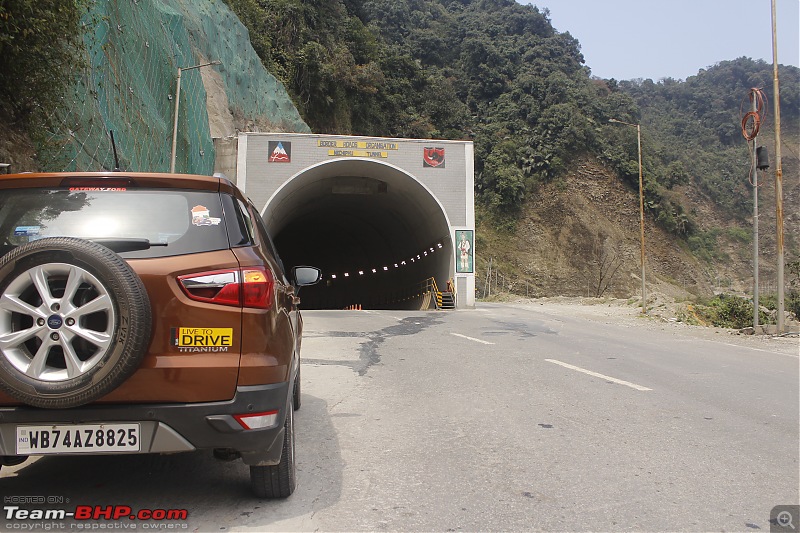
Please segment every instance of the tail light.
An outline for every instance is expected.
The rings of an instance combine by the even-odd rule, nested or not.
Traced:
[[[198,273],[178,277],[179,284],[186,295],[191,299],[197,301],[222,305],[251,308],[268,309],[272,305],[274,285],[274,277],[269,269],[262,267],[249,267],[245,269],[233,269]]]
[[[259,413],[253,413],[233,415],[233,416],[245,430],[264,429],[277,426],[278,420],[278,410]]]

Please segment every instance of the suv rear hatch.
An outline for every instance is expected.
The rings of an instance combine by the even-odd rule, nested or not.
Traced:
[[[246,240],[231,196],[220,191],[221,183],[217,178],[170,180],[122,177],[102,180],[78,175],[55,184],[52,179],[11,180],[17,183],[0,182],[0,256],[16,246],[47,237],[68,236],[100,242],[120,254],[141,278],[149,296],[154,320],[149,348],[139,368],[129,379],[98,402],[205,402],[231,399],[235,395],[241,349],[242,308],[216,303],[214,297],[232,276],[212,276],[208,273],[238,273],[239,263],[231,248]],[[13,327],[13,314],[0,310],[0,328]],[[0,403],[7,405],[19,403],[0,393]]]

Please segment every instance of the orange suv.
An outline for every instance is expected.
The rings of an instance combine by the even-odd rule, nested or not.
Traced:
[[[321,271],[312,267],[294,267],[288,276],[257,210],[230,181],[220,177],[112,172],[4,175],[0,179],[0,463],[16,465],[33,455],[171,453],[204,449],[225,460],[240,458],[250,467],[251,486],[258,497],[288,497],[295,487],[293,410],[300,407],[300,347],[302,320],[298,310],[298,287],[318,283]]]

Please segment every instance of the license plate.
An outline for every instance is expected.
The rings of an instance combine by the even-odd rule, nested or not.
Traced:
[[[136,423],[116,423],[114,424],[50,425],[46,426],[24,426],[16,428],[16,451],[18,455],[36,455],[66,453],[136,452],[140,451],[140,425]]]

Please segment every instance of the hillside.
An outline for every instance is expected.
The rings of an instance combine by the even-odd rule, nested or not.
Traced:
[[[498,229],[485,209],[478,211],[478,285],[480,293],[484,294],[489,259],[504,291],[525,296],[601,296],[637,299],[641,293],[640,267],[639,200],[636,192],[623,184],[613,172],[592,157],[576,162],[563,179],[542,185],[526,203],[513,231]],[[752,291],[752,228],[717,209],[714,203],[691,186],[681,186],[674,191],[703,224],[698,229],[714,241],[705,245],[714,253],[706,258],[698,257],[687,242],[677,239],[649,217],[645,218],[646,275],[648,291],[680,300],[722,292],[744,295]],[[775,221],[774,176],[770,176],[760,191],[760,273],[762,294],[775,291]],[[785,225],[786,258],[797,257],[797,238],[800,228],[796,206],[800,205],[800,184],[796,178],[784,181]],[[784,162],[784,176],[798,176],[797,158],[787,158]]]
[[[627,188],[610,172],[595,160],[586,159],[577,163],[564,180],[543,185],[526,204],[515,231],[497,231],[484,217],[480,217],[477,240],[485,273],[489,257],[502,277],[500,287],[508,292],[533,296],[604,296],[622,298],[637,297],[641,288],[639,216],[638,196]],[[673,238],[647,218],[645,223],[648,290],[657,290],[675,297],[683,297],[690,293],[710,292],[711,285],[699,262]],[[479,290],[485,290],[484,279],[479,279]]]
[[[211,0],[152,0],[97,2],[60,2],[58,9],[80,20],[79,40],[69,43],[56,64],[52,64],[54,43],[42,40],[52,34],[68,34],[72,29],[50,15],[56,8],[48,3],[12,4],[0,10],[5,39],[0,39],[3,64],[28,64],[14,84],[6,80],[10,90],[0,92],[0,114],[11,127],[1,132],[0,159],[13,165],[14,170],[98,170],[114,168],[109,132],[114,130],[121,167],[128,170],[169,171],[178,69],[219,61],[219,65],[183,71],[177,134],[176,169],[180,172],[213,173],[215,153],[213,138],[223,138],[242,130],[309,131],[282,86],[263,66],[250,43],[248,31],[224,3]],[[26,91],[28,84],[65,85],[60,95]],[[35,159],[31,143],[26,141],[22,132],[30,134],[35,144]],[[16,47],[7,44],[19,42],[24,45]],[[39,51],[48,51],[41,60]]]
[[[742,102],[754,85],[772,97],[771,65],[745,58],[725,60],[685,80],[603,80],[592,77],[576,38],[553,29],[546,11],[507,0],[141,0],[133,4],[118,2],[95,3],[83,20],[85,57],[67,71],[77,83],[50,115],[47,138],[26,144],[18,129],[0,133],[0,159],[14,158],[15,169],[110,168],[109,129],[118,130],[124,168],[164,171],[168,166],[174,72],[179,67],[221,58],[223,65],[185,72],[179,132],[178,171],[209,172],[214,157],[211,139],[250,129],[425,138],[469,139],[475,142],[476,200],[479,215],[478,256],[499,261],[501,272],[517,281],[509,290],[524,294],[524,286],[542,295],[601,293],[634,297],[639,291],[638,170],[635,130],[609,122],[610,117],[642,125],[648,278],[654,290],[676,295],[708,295],[719,289],[745,293],[750,285],[752,191],[748,184],[749,152],[740,132]],[[800,259],[798,152],[800,137],[800,68],[781,67],[785,233],[787,262]],[[775,244],[773,173],[769,173],[760,192],[762,281],[774,290]],[[771,123],[767,120],[760,141],[773,153]],[[478,262],[478,280],[485,276],[486,263]],[[25,123],[24,115],[7,122]],[[0,104],[0,113],[15,108]]]
[[[646,217],[653,283],[674,285],[664,291],[707,296],[718,289],[747,292],[752,274],[750,263],[752,191],[748,184],[749,152],[740,132],[741,105],[754,85],[771,96],[772,66],[746,58],[724,61],[684,81],[670,79],[618,81],[592,78],[574,37],[554,30],[546,12],[508,0],[345,0],[325,2],[226,0],[253,32],[263,31],[256,47],[265,65],[283,81],[313,131],[353,134],[474,139],[475,145],[476,190],[484,259],[495,257],[510,277],[520,278],[512,290],[535,286],[543,294],[580,294],[586,292],[587,263],[607,255],[594,251],[599,239],[626,258],[609,289],[619,294],[637,293],[638,231],[638,170],[635,130],[608,123],[609,118],[642,124]],[[793,261],[800,253],[796,239],[798,203],[796,186],[798,125],[800,121],[800,69],[782,66],[786,258]],[[774,269],[774,194],[767,184],[761,190],[762,278],[767,286]],[[768,122],[759,142],[774,151]],[[567,227],[549,228],[555,219]],[[541,214],[552,208],[553,217]]]

